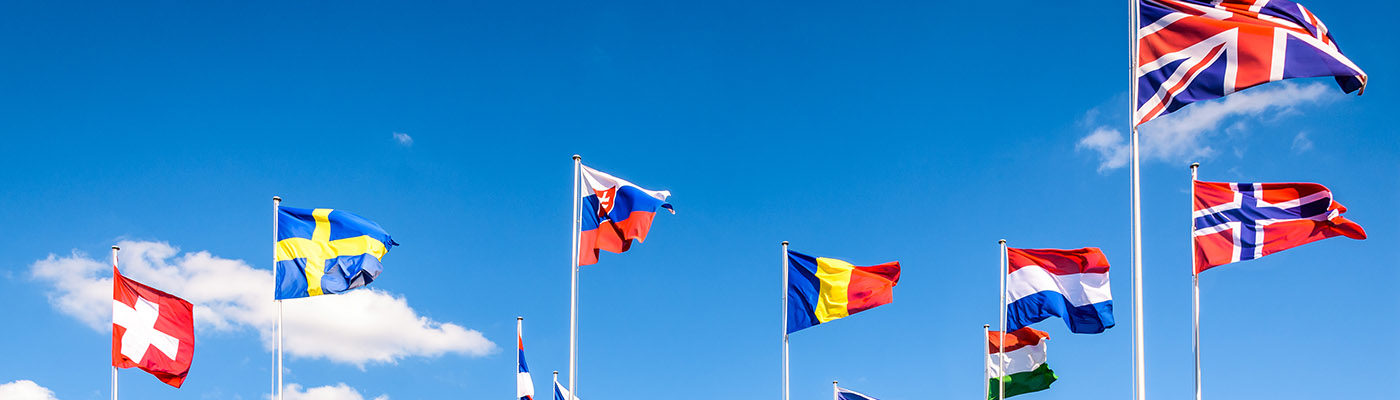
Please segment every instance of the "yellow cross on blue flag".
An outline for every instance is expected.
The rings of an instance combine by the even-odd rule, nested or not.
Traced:
[[[279,300],[340,293],[368,285],[382,272],[381,260],[391,247],[398,245],[378,224],[348,212],[324,208],[308,209],[278,206],[277,240],[275,244],[276,279],[275,298]]]

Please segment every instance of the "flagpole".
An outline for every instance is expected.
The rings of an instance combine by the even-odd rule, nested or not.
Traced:
[[[1005,390],[1004,379],[1005,360],[1004,349],[1004,341],[1006,333],[1006,286],[1007,264],[1007,248],[1005,239],[999,239],[1000,250],[999,275],[999,280],[1001,288],[1000,305],[999,309],[1000,315],[999,321],[998,356],[998,372],[1004,375],[996,377],[998,382],[998,399],[1004,399]]]
[[[1198,273],[1196,269],[1195,258],[1196,248],[1194,238],[1194,222],[1192,221],[1190,235],[1188,237],[1191,249],[1192,299],[1192,341],[1194,354],[1195,374],[1195,400],[1202,400],[1202,387],[1200,339],[1199,334],[1199,318],[1200,310]],[[1192,181],[1191,186],[1191,207],[1187,210],[1194,210],[1195,193],[1194,189],[1197,178],[1197,170],[1200,165],[1199,163],[1191,163],[1190,168]]]
[[[577,325],[579,281],[580,235],[581,214],[580,189],[581,156],[576,154],[572,156],[574,163],[573,186],[571,195],[573,199],[572,222],[572,234],[571,291],[569,375],[569,400],[577,399],[578,370],[577,365]]]
[[[979,350],[984,363],[984,379],[978,384],[979,392],[986,394],[989,389],[987,381],[990,379],[986,371],[989,364],[989,358],[986,353],[987,351],[985,346],[987,339],[989,336],[989,324],[984,324],[984,334],[978,342],[979,344]]]
[[[1142,280],[1141,202],[1140,183],[1140,152],[1136,113],[1137,103],[1137,76],[1138,50],[1139,0],[1129,0],[1131,4],[1130,11],[1130,33],[1129,94],[1128,98],[1129,110],[1131,158],[1131,194],[1132,270],[1133,322],[1134,400],[1145,400],[1145,367]]]
[[[837,385],[837,381],[833,379],[832,385],[833,383],[833,400],[840,400],[839,395],[839,389]]]
[[[276,294],[274,293],[275,302],[277,303],[277,324],[276,333],[277,337],[276,352],[275,391],[278,400],[283,400],[283,339],[282,328],[283,322],[282,301],[276,298]],[[273,235],[274,251],[273,264],[274,292],[276,291],[277,283],[277,260],[276,255],[278,231],[278,220],[281,200],[280,196],[273,196],[274,209],[273,218]]]
[[[789,400],[789,366],[788,327],[788,299],[789,273],[788,240],[781,243],[782,251],[783,277],[782,298],[782,312],[781,316],[782,334],[782,368],[783,400]]]
[[[558,381],[558,377],[559,373],[556,369],[554,372],[553,370],[553,385],[550,389],[552,393],[557,393]],[[551,399],[555,398],[551,395]]]
[[[118,369],[115,365],[111,365],[111,400],[118,400]],[[115,292],[115,282],[116,278],[115,273],[117,269],[118,261],[117,254],[119,250],[119,246],[114,245],[111,247],[112,263],[114,270],[114,284],[113,288]],[[113,297],[115,298],[115,293]]]
[[[523,346],[523,316],[517,316],[517,336],[518,340],[517,355],[517,362],[514,370],[517,377],[517,395],[519,391],[518,382],[519,367],[521,363],[522,353],[519,349]],[[533,386],[533,382],[531,382],[531,386]]]

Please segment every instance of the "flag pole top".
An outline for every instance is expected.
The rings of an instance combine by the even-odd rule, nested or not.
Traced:
[[[1190,164],[1190,168],[1194,169],[1199,167],[1200,165],[1200,163],[1196,162],[1194,162]]]
[[[280,196],[273,196],[272,200],[280,202],[282,199],[281,200]]]
[[[519,316],[517,318],[518,321],[523,320],[523,317]]]
[[[120,250],[119,246],[115,245],[111,246],[111,249],[115,251],[118,250]]]
[[[787,241],[782,241],[781,244],[784,245],[789,245],[789,242]]]
[[[577,154],[576,154],[572,156],[572,159],[576,161],[581,160],[581,156]]]
[[[1006,243],[1006,239],[1000,239],[999,242],[999,244],[1004,244]]]
[[[991,326],[988,324],[984,324],[984,329],[987,329]]]

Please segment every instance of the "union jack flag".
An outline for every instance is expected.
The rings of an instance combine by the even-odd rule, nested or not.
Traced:
[[[1322,185],[1311,183],[1239,183],[1194,181],[1193,234],[1195,245],[1195,269],[1197,273],[1216,266],[1258,258],[1311,242],[1340,235],[1360,240],[1367,237],[1361,226],[1341,216],[1348,209],[1335,201],[1330,191]]]
[[[1259,84],[1291,78],[1334,76],[1345,93],[1364,89],[1368,75],[1341,53],[1324,23],[1302,5],[1285,0],[1140,0],[1138,39],[1136,124],[1141,124],[1179,109],[1190,103],[1222,97]]]

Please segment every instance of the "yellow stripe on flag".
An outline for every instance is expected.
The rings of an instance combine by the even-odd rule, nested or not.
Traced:
[[[821,286],[815,311],[815,315],[819,322],[823,323],[848,316],[848,289],[853,265],[845,261],[818,256],[816,276],[820,281]]]

